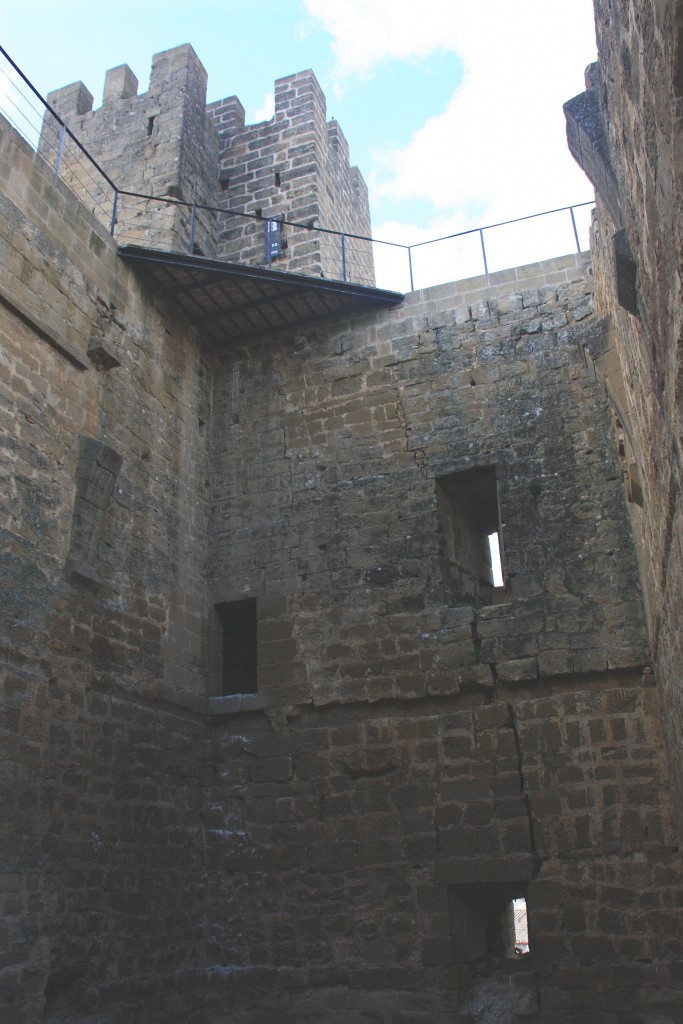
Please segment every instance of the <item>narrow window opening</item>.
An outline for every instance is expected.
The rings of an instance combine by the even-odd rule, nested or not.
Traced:
[[[488,535],[488,540],[490,557],[492,574],[492,580],[494,588],[502,587],[504,582],[500,549],[500,541],[499,534],[497,531]]]
[[[475,963],[488,957],[511,958],[526,955],[529,951],[529,941],[525,882],[512,883],[497,883],[454,886],[449,890],[449,906],[454,962]]]
[[[228,176],[220,179],[220,185],[221,191],[228,191],[230,184],[230,180]]]
[[[523,956],[529,952],[528,920],[526,898],[520,897],[512,900],[506,909],[507,940],[506,949],[507,955]]]
[[[442,538],[442,552],[445,579],[455,602],[479,605],[497,602],[505,599],[502,539],[495,466],[473,468],[436,479],[437,500]]]
[[[146,134],[148,138],[151,137],[154,125],[156,115],[148,117],[147,121]]]
[[[249,599],[216,605],[219,635],[218,652],[220,660],[219,680],[222,696],[257,692],[257,625],[256,600]]]
[[[274,174],[274,178],[275,186],[279,188],[281,185],[281,177],[280,172],[276,171]]]

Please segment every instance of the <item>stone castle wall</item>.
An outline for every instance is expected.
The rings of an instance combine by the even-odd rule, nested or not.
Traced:
[[[2,126],[2,352],[6,501],[3,508],[2,677],[4,795],[11,816],[3,890],[7,953],[0,997],[15,1024],[94,1020],[256,1024],[267,1013],[298,1021],[476,1021],[481,1010],[551,1024],[679,1018],[679,859],[675,851],[657,713],[619,472],[600,390],[584,365],[582,349],[597,332],[585,259],[575,257],[413,294],[402,308],[211,353],[173,307],[123,263],[106,231],[12,132]],[[498,589],[485,580],[463,600],[453,539],[471,530],[451,481],[472,486],[477,511],[491,501],[490,476],[467,476],[473,466],[493,467],[507,583]],[[216,607],[253,596],[258,618],[258,692],[221,696]],[[531,954],[509,959],[489,932],[511,898],[527,896]]]
[[[610,285],[600,289],[599,302],[610,313],[624,369],[636,462],[643,491],[642,514],[637,511],[645,556],[645,578],[650,616],[650,630],[665,714],[664,719],[679,817],[683,814],[683,763],[680,756],[680,739],[683,732],[683,640],[680,627],[680,610],[683,591],[683,321],[681,213],[681,105],[683,101],[680,35],[683,10],[681,3],[647,4],[637,18],[611,4],[601,12],[600,57],[604,65],[614,69],[609,76],[601,73],[601,87],[607,100],[610,150],[617,180],[624,226],[637,269],[638,312],[634,315],[614,300],[613,223],[602,205],[596,241],[601,273]],[[616,52],[615,29],[621,41],[618,56]]]
[[[203,899],[201,820],[205,779],[202,723],[184,711],[204,690],[206,583],[206,363],[189,330],[162,311],[121,261],[107,232],[4,122],[0,127],[1,221],[0,328],[2,435],[0,645],[2,691],[3,807],[7,815],[2,834],[2,1018],[15,1024],[99,1018],[133,1021],[147,1001],[158,1004],[160,1019],[188,1020],[193,1001],[183,989],[201,957],[204,939],[196,909]]]
[[[401,1020],[506,1020],[526,1005],[533,1021],[626,1021],[634,1000],[653,1007],[664,976],[672,1022],[683,1001],[668,956],[678,957],[676,896],[680,867],[659,785],[663,756],[646,644],[620,471],[604,399],[584,365],[583,348],[605,325],[594,318],[586,258],[569,257],[539,266],[414,293],[401,309],[296,337],[227,351],[219,357],[214,395],[214,457],[209,593],[215,606],[252,596],[260,619],[257,697],[214,697],[208,869],[212,936],[208,1020],[218,1022],[227,999],[241,1022],[289,1006],[296,1020]],[[436,482],[474,466],[495,466],[507,585],[473,606],[450,591]],[[481,937],[486,922],[513,896],[527,897],[532,961],[496,958]],[[644,930],[641,914],[653,901],[659,909]],[[488,1000],[503,1017],[473,1012]],[[255,698],[270,722],[255,718]]]
[[[215,771],[206,836],[209,889],[206,1020],[212,1024],[229,1020],[253,1024],[267,1014],[298,1021],[457,1023],[528,1021],[546,1024],[677,1021],[683,1001],[678,974],[680,863],[672,843],[670,813],[660,788],[663,758],[654,690],[618,687],[591,691],[567,691],[490,703],[453,696],[432,699],[338,704],[291,711],[278,731],[249,716],[214,721],[211,759]],[[487,947],[486,929],[512,897],[527,896],[530,956],[505,957]]]
[[[539,678],[625,669],[640,674],[648,658],[640,613],[637,572],[603,397],[588,381],[577,343],[601,328],[593,319],[585,256],[553,261],[546,278],[541,269],[501,275],[488,289],[483,278],[411,294],[402,307],[356,327],[347,323],[283,346],[281,339],[224,353],[214,396],[215,422],[229,425],[213,438],[214,479],[210,558],[213,601],[280,596],[287,600],[292,634],[275,661],[278,686],[285,685],[283,657],[287,650],[296,700],[371,700],[456,692],[460,684],[534,686]],[[490,590],[478,604],[451,589],[438,498],[439,482],[479,466],[494,469],[506,586]]]
[[[638,540],[649,622],[649,631],[664,711],[664,722],[679,818],[683,804],[683,765],[680,754],[680,739],[683,728],[682,684],[683,644],[680,627],[680,610],[683,593],[683,455],[681,241],[681,127],[682,79],[681,30],[683,6],[678,0],[625,4],[602,0],[596,3],[599,63],[590,73],[587,93],[578,99],[593,125],[589,141],[577,155],[596,184],[599,209],[593,239],[598,309],[609,326],[609,344],[616,359],[622,396],[618,407],[634,531]]]

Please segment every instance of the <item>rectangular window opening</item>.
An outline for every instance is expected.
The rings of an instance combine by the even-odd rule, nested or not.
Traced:
[[[478,605],[496,603],[506,599],[498,493],[495,466],[484,466],[446,475],[436,479],[437,500],[442,536],[442,552],[444,564],[444,577],[456,602]]]
[[[449,906],[455,963],[475,963],[488,957],[511,958],[529,954],[529,939],[525,882],[512,883],[497,883],[454,886],[449,891]]]
[[[506,954],[520,956],[529,952],[529,943],[527,909],[526,899],[522,896],[512,900],[506,911],[508,923],[508,942],[506,948]]]
[[[503,586],[504,582],[500,549],[500,539],[498,531],[488,534],[488,539],[493,587],[498,588]]]
[[[257,693],[257,603],[255,599],[248,599],[215,605],[218,629],[217,653],[220,661],[220,670],[217,674],[222,696]]]

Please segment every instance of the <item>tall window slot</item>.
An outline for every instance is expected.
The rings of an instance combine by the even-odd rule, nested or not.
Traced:
[[[436,479],[437,498],[442,537],[442,547],[445,578],[455,601],[478,605],[497,602],[503,598],[504,586],[502,540],[495,466],[472,468]]]
[[[255,598],[241,601],[231,602],[215,605],[218,629],[218,653],[221,660],[220,677],[223,696],[257,692],[257,616]]]
[[[508,955],[513,954],[519,956],[529,952],[528,920],[526,899],[522,896],[512,900],[506,911],[507,935],[506,951]]]

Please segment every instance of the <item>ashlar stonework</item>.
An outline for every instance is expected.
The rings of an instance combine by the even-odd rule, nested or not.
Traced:
[[[671,239],[642,242],[629,160],[611,126],[609,151],[597,140],[590,167],[612,154],[598,205],[595,251],[412,293],[393,305],[221,345],[120,253],[105,225],[72,191],[75,165],[59,177],[4,121],[0,125],[0,421],[2,425],[0,648],[4,807],[0,1007],[12,1024],[260,1024],[268,1018],[300,1024],[677,1024],[683,1013],[682,872],[661,716],[676,778],[677,568],[674,383],[642,369],[653,305],[662,296],[660,344],[671,360],[676,345]],[[283,217],[289,244],[280,269],[336,277],[339,268],[292,226],[309,218],[344,231],[369,223],[365,191],[310,71],[279,81],[274,120],[248,127],[235,97],[206,108],[204,72],[190,46],[155,56],[150,90],[142,95],[126,66],[109,71],[101,109],[80,82],[51,94],[58,109],[114,178],[131,191],[150,173],[156,194],[191,203],[220,193],[252,218],[238,232],[220,212],[200,220],[195,240],[204,255],[260,262],[250,230],[257,213]],[[570,108],[576,138],[595,140],[596,109],[609,125],[640,116],[627,89],[614,113],[609,69],[642,43],[650,83],[669,82],[668,49],[655,46],[681,5],[664,0],[629,29],[608,4],[598,3],[602,92]],[[123,207],[122,222],[141,246],[188,251],[187,207],[153,214]],[[497,584],[487,552],[490,533],[501,544],[503,581]],[[526,901],[529,936],[514,932],[511,904]],[[335,209],[313,203],[321,181],[330,185]],[[668,204],[674,187],[664,174],[652,197]],[[662,384],[655,410],[644,383]],[[663,523],[655,503],[671,493]],[[655,250],[657,275],[643,273]]]

